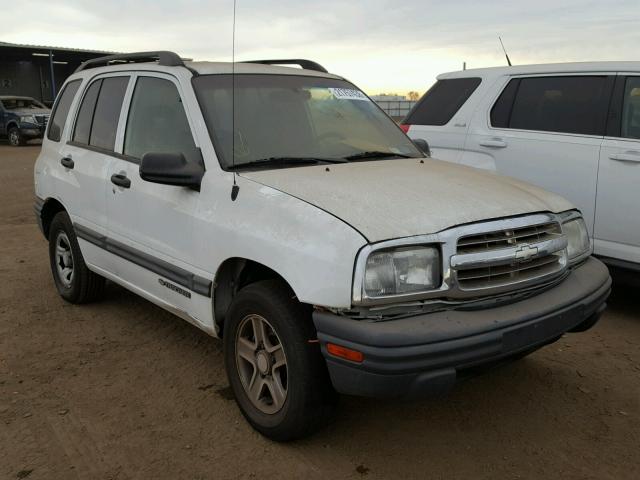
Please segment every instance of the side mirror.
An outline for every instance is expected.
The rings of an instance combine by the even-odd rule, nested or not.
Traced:
[[[189,187],[198,190],[200,189],[201,181],[204,174],[204,169],[202,165],[192,162],[188,162],[182,153],[151,153],[143,154],[139,169],[140,176],[143,180],[154,183],[169,185]]]
[[[413,139],[413,142],[416,146],[420,150],[428,157],[431,157],[431,153],[429,145],[427,141],[423,139]]]

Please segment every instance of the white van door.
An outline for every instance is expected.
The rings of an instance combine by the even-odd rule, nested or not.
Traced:
[[[637,212],[640,204],[640,77],[637,73],[633,75],[619,75],[614,92],[607,135],[601,148],[594,237],[594,250],[596,254],[638,264],[640,270],[640,216]]]
[[[607,74],[570,74],[505,78],[505,87],[497,98],[490,98],[488,104],[476,112],[470,128],[461,162],[476,167],[490,169],[526,181],[567,198],[582,211],[591,235],[593,232],[599,153],[606,126],[607,110],[615,76]]]

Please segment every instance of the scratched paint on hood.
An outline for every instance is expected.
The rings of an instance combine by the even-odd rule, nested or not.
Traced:
[[[420,163],[419,159],[397,159],[329,165],[322,165],[244,172],[242,176],[289,194],[321,208],[340,218],[358,230],[371,242],[416,235],[434,233],[457,225],[485,220],[536,212],[560,212],[574,208],[568,201],[557,195],[518,180],[473,168],[430,159]]]

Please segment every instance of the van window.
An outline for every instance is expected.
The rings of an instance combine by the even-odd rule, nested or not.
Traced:
[[[428,125],[441,126],[447,124],[464,104],[480,84],[481,78],[462,78],[438,80],[425,94],[409,113],[402,123],[412,125]]]
[[[624,138],[640,139],[640,77],[628,77],[625,85],[622,115],[622,128],[621,133]]]
[[[121,108],[128,82],[129,77],[109,77],[103,79],[95,109],[91,129],[89,145],[109,150],[113,150],[115,145],[115,140]]]
[[[91,125],[96,103],[102,80],[97,80],[90,85],[87,90],[82,101],[76,121],[73,137],[73,141],[82,144],[88,144],[91,129]]]
[[[154,77],[140,77],[137,81],[130,107],[125,135],[124,148],[123,154],[139,159],[146,153],[150,152],[159,153],[182,153],[187,160],[198,163],[202,161],[195,145],[191,131],[179,93],[176,87],[171,81]]]
[[[604,135],[611,82],[608,76],[554,76],[513,79],[507,86],[492,109],[491,116],[492,127],[593,135]]]
[[[64,128],[71,104],[77,92],[81,82],[81,80],[75,80],[66,84],[62,91],[59,95],[59,99],[54,108],[49,125],[47,134],[47,138],[52,141],[59,142]]]

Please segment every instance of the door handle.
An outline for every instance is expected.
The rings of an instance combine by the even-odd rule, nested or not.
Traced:
[[[65,168],[72,169],[74,168],[74,161],[70,158],[72,157],[65,157],[60,160],[61,166],[62,164]]]
[[[131,180],[124,174],[113,174],[111,177],[111,182],[116,185],[123,188],[130,188],[131,184]]]
[[[610,159],[625,162],[636,162],[640,163],[640,152],[636,151],[627,151],[629,152],[611,154],[609,157]]]
[[[503,148],[507,147],[507,143],[501,139],[495,138],[494,139],[490,139],[484,140],[479,142],[479,145],[482,146],[492,148]]]

